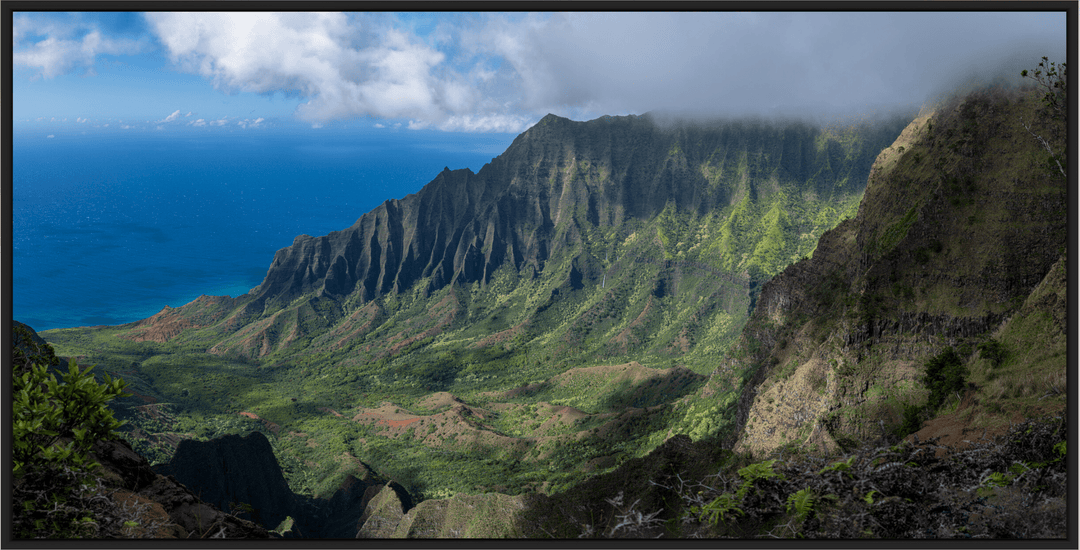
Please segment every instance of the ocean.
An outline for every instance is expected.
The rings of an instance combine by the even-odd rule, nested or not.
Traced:
[[[296,234],[322,235],[351,226],[361,215],[387,200],[416,192],[444,168],[477,170],[507,148],[515,134],[452,134],[428,131],[309,129],[286,131],[267,129],[243,132],[128,133],[120,131],[84,135],[51,130],[16,129],[12,145],[12,317],[38,330],[80,326],[121,324],[149,317],[167,306],[179,307],[203,294],[239,296],[261,283],[276,251],[291,244]]]

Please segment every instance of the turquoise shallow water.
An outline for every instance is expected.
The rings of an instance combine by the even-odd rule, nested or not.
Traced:
[[[297,234],[321,235],[351,226],[359,216],[386,200],[415,192],[446,167],[479,169],[506,148],[515,136],[506,134],[467,135],[430,132],[326,131],[309,130],[301,132],[264,132],[252,135],[163,135],[157,134],[77,136],[58,135],[54,138],[16,131],[13,143],[12,260],[12,317],[37,329],[124,323],[152,316],[166,305],[177,307],[203,294],[237,296],[260,284],[276,250],[289,245]]]

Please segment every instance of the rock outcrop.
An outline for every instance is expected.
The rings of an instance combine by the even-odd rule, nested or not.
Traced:
[[[238,514],[264,526],[275,527],[298,508],[299,503],[286,482],[269,442],[263,434],[254,432],[246,436],[230,435],[208,441],[185,440],[180,442],[171,462],[153,467],[156,473],[175,477],[204,500],[227,511],[241,503],[252,506],[253,511]]]
[[[224,512],[218,507],[202,499],[173,477],[155,473],[146,459],[134,452],[126,441],[120,439],[95,443],[91,456],[101,464],[100,473],[103,483],[119,506],[132,511],[132,516],[139,524],[140,531],[137,535],[153,538],[226,538],[263,539],[271,537],[266,529],[252,522]]]
[[[405,489],[395,482],[391,482],[382,486],[378,493],[370,500],[358,522],[356,538],[392,538],[403,520],[407,511],[412,507],[412,501]]]
[[[372,526],[365,532],[362,528],[371,517],[395,517],[388,510],[401,509],[401,515],[413,507],[412,500],[405,489],[393,481],[384,481],[369,470],[359,476],[347,475],[335,493],[327,499],[297,495],[289,488],[268,440],[261,432],[253,432],[245,436],[229,435],[207,441],[184,440],[169,463],[155,466],[154,471],[177,479],[206,501],[224,509],[251,509],[237,512],[238,516],[250,519],[268,528],[274,528],[287,518],[293,518],[292,528],[284,537],[321,538],[354,538],[358,536],[381,536],[384,531],[377,528],[378,519],[372,520]]]

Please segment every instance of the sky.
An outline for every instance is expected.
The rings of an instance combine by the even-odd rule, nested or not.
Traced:
[[[985,78],[1001,70],[1015,78],[1020,69],[1035,67],[1042,55],[1065,62],[1066,20],[1065,12],[889,12],[437,13],[15,12],[12,24],[14,128],[39,126],[51,130],[255,131],[263,128],[349,126],[388,131],[521,132],[549,112],[577,120],[667,110],[692,115],[788,115],[837,116],[897,107],[917,107],[974,77]]]

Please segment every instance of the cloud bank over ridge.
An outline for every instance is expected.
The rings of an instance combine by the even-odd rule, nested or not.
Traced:
[[[471,14],[151,12],[143,15],[145,39],[111,38],[95,28],[84,26],[85,34],[64,33],[31,19],[15,25],[15,65],[40,68],[39,77],[50,78],[82,67],[92,71],[95,56],[126,54],[155,44],[172,68],[204,78],[221,94],[249,93],[294,99],[294,117],[313,124],[367,117],[405,123],[406,127],[461,131],[519,132],[548,111],[573,118],[663,110],[705,115],[846,114],[882,106],[915,106],[970,77],[990,74],[1006,64],[1006,74],[1035,64],[1042,55],[1064,59],[1066,22],[1064,12],[937,12],[611,13]]]

